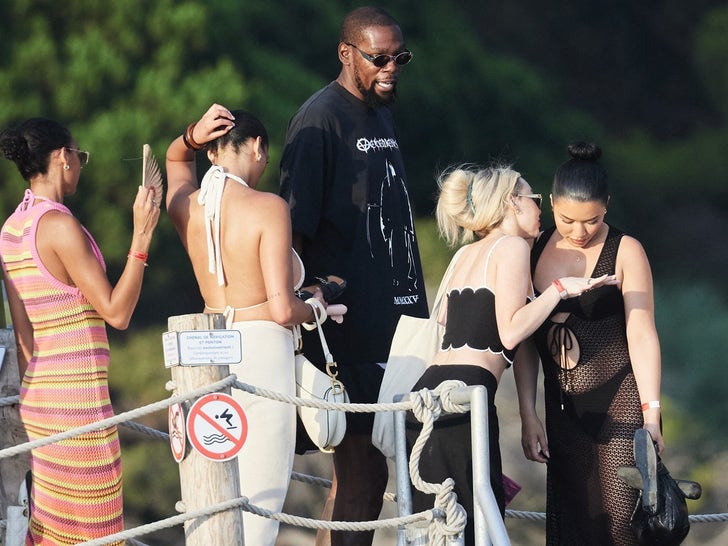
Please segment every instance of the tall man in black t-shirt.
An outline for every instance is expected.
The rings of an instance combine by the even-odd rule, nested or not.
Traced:
[[[399,24],[381,8],[366,7],[354,10],[344,18],[337,52],[342,68],[338,78],[309,98],[290,121],[281,163],[281,194],[290,202],[295,245],[301,254],[308,276],[338,275],[349,282],[340,300],[349,310],[342,325],[327,322],[323,327],[332,353],[339,364],[339,374],[353,402],[376,402],[394,330],[401,314],[426,317],[428,311],[423,277],[406,184],[405,171],[389,106],[395,99],[398,76],[413,56],[406,48]],[[334,485],[323,514],[336,520],[370,520],[378,518],[388,477],[386,459],[371,443],[373,414],[348,414],[346,436],[334,453]],[[331,532],[331,545],[371,545],[373,532]],[[315,335],[304,339],[304,349],[312,361],[323,362]],[[316,544],[328,544],[327,533],[320,532]]]

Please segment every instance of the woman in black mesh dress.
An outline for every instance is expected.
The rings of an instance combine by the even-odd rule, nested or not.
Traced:
[[[616,476],[618,466],[634,466],[633,443],[635,429],[647,428],[661,453],[664,445],[660,430],[660,388],[661,366],[659,342],[654,322],[653,284],[649,263],[640,242],[604,222],[609,198],[606,172],[598,161],[602,150],[593,144],[573,143],[568,148],[571,158],[555,172],[551,197],[555,227],[543,232],[534,244],[532,255],[533,280],[536,293],[544,292],[558,277],[615,275],[621,286],[603,286],[559,303],[548,320],[534,333],[533,344],[524,345],[514,368],[519,394],[524,455],[529,459],[547,464],[547,545],[622,545],[637,544],[628,523],[637,500],[637,490],[628,487]],[[544,378],[546,432],[535,412],[538,355],[543,365]]]

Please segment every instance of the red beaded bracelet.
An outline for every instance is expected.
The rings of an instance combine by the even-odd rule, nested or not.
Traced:
[[[568,296],[568,292],[563,286],[559,279],[555,279],[552,283],[559,293],[561,299],[566,299]]]
[[[193,137],[193,133],[196,123],[191,123],[187,128],[183,134],[183,141],[186,147],[191,150],[198,151],[203,150],[206,146],[196,142]]]
[[[660,408],[661,406],[660,402],[659,400],[655,400],[653,401],[645,402],[641,404],[641,409],[643,412],[649,409],[654,408]]]
[[[144,266],[148,268],[147,258],[148,260],[148,253],[133,251],[130,250],[127,257],[135,259],[140,261],[143,262]]]

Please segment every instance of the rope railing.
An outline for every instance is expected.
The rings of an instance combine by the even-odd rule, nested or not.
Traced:
[[[123,537],[118,534],[82,544],[86,546],[96,545],[100,546],[112,542],[125,539],[129,546],[147,546],[143,543],[133,539],[137,536],[141,536],[167,528],[179,525],[191,519],[205,516],[240,507],[253,506],[239,501],[246,498],[237,499],[216,505],[212,512],[206,513],[202,510],[172,517],[125,531]],[[329,528],[339,522],[329,522],[287,515],[280,513],[271,513],[270,517],[283,523],[292,524],[296,522],[306,523],[305,527],[312,529]],[[506,509],[505,518],[525,520],[540,522],[546,520],[546,514],[542,512],[512,510]],[[699,523],[719,523],[728,521],[728,513],[717,513],[715,514],[705,514],[689,515],[690,524]],[[426,511],[403,518],[398,518],[399,524],[405,525],[428,520],[427,514],[433,511]],[[250,509],[251,512],[266,517],[265,510],[261,509],[257,512]],[[6,526],[6,520],[0,520],[0,530],[4,530]],[[350,524],[362,524],[366,525],[374,522],[343,522]],[[377,522],[391,522],[395,520],[377,520]]]
[[[506,518],[534,521],[546,521],[546,514],[543,512],[523,511],[506,509],[505,514]],[[689,519],[690,523],[707,523],[728,522],[728,513],[716,513],[712,514],[693,514],[689,515]]]
[[[382,411],[408,410],[412,408],[412,403],[407,401],[399,402],[369,404],[371,403],[337,403],[298,397],[277,392],[236,381],[233,385],[233,387],[246,392],[281,402],[290,403],[299,406],[321,409],[334,410],[338,410],[355,413],[362,413]]]
[[[231,375],[222,380],[188,392],[184,394],[176,395],[169,398],[92,423],[71,429],[57,434],[4,449],[0,451],[0,460],[9,457],[29,451],[33,449],[75,437],[80,435],[118,425],[127,421],[165,409],[174,404],[215,392],[227,387],[236,381],[236,375]]]
[[[403,517],[359,522],[347,521],[326,521],[289,515],[279,512],[275,512],[250,504],[246,497],[240,497],[200,509],[188,512],[101,538],[81,543],[77,546],[101,546],[162,530],[182,524],[187,521],[212,515],[229,510],[242,509],[257,515],[288,524],[311,529],[324,529],[342,531],[362,531],[377,530],[400,525],[408,525],[429,520],[433,517],[438,515],[436,510],[429,510]]]
[[[366,531],[410,525],[414,523],[428,522],[436,544],[444,544],[444,537],[456,534],[464,528],[464,512],[451,493],[452,483],[428,484],[420,478],[418,468],[419,455],[434,422],[442,411],[462,413],[468,409],[468,404],[461,405],[449,403],[446,392],[454,388],[462,388],[461,384],[447,386],[434,391],[434,396],[426,389],[410,395],[410,400],[380,404],[338,403],[299,398],[239,382],[234,374],[222,380],[109,418],[48,437],[0,450],[0,460],[43,446],[115,425],[121,425],[160,440],[170,440],[167,433],[137,423],[132,420],[164,409],[174,404],[197,398],[230,387],[277,401],[313,408],[361,413],[366,412],[409,410],[419,412],[423,422],[423,433],[413,448],[413,455],[410,461],[410,473],[416,488],[425,487],[426,491],[435,493],[438,499],[433,509],[408,516],[363,522],[325,521],[270,511],[251,504],[245,496],[124,531],[104,538],[81,543],[85,546],[99,546],[123,540],[133,546],[146,546],[134,538],[195,519],[238,508],[291,525],[305,528],[345,531]],[[505,518],[545,521],[545,513],[528,511],[506,510]],[[691,523],[728,522],[728,513],[689,515]],[[332,487],[330,480],[293,472],[290,477],[295,480],[324,487]],[[0,406],[18,404],[19,396],[0,398]],[[385,500],[396,502],[396,496],[386,493]],[[5,528],[6,522],[1,520],[0,529]]]
[[[291,479],[302,483],[306,483],[312,485],[317,485],[326,488],[331,488],[332,484],[331,480],[319,477],[309,475],[293,471],[291,474]],[[384,492],[383,499],[385,502],[396,503],[397,500],[396,495],[390,492]]]
[[[130,429],[150,436],[156,439],[165,441],[169,441],[169,434],[133,421],[121,422],[120,425]]]
[[[434,423],[440,416],[443,410],[452,413],[464,413],[469,406],[450,403],[448,393],[453,389],[464,388],[465,384],[460,381],[444,381],[433,391],[425,389],[411,393],[410,398],[413,413],[416,419],[422,423],[422,429],[412,448],[409,463],[409,472],[412,483],[417,489],[425,493],[435,495],[435,508],[441,508],[445,513],[445,519],[432,519],[429,530],[430,542],[433,546],[444,546],[448,537],[457,536],[464,531],[467,521],[467,515],[463,507],[457,501],[457,496],[454,491],[455,482],[451,477],[440,483],[431,483],[424,480],[420,475],[419,464],[421,453],[434,428]]]
[[[9,406],[19,404],[19,395],[13,395],[15,396],[4,397],[0,397],[0,407]]]

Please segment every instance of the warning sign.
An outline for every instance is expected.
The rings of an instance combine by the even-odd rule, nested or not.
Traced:
[[[219,461],[226,461],[235,457],[243,446],[246,440],[248,426],[245,414],[241,406],[229,395],[221,393],[215,393],[203,396],[194,403],[188,415],[186,429],[191,444],[199,453],[210,460]]]
[[[186,447],[186,435],[184,415],[182,405],[177,403],[169,407],[168,418],[168,427],[171,451],[176,462],[180,463],[184,458]]]

